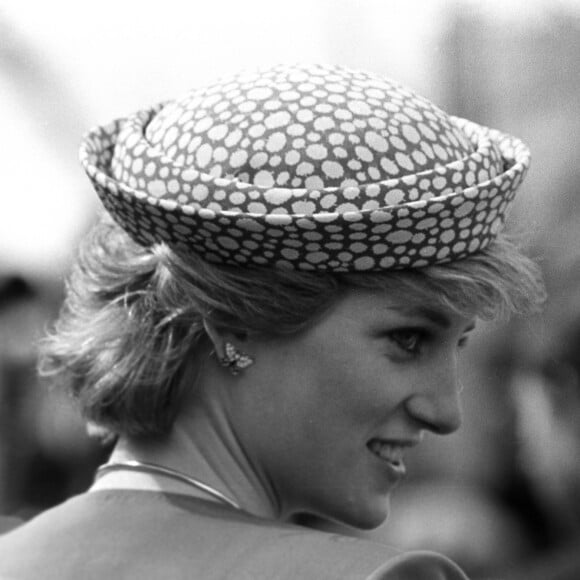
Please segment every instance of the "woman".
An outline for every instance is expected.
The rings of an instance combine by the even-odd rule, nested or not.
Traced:
[[[405,474],[404,456],[428,432],[450,434],[461,425],[457,357],[477,317],[532,310],[543,293],[534,266],[499,234],[507,208],[528,166],[529,152],[519,140],[448,115],[417,94],[389,80],[336,67],[296,66],[238,75],[87,134],[81,153],[82,162],[113,221],[103,218],[84,245],[69,285],[67,303],[52,337],[46,342],[42,370],[72,391],[92,429],[118,440],[109,463],[101,468],[90,491],[42,515],[0,541],[0,571],[13,578],[374,578],[465,578],[462,572],[445,557],[428,553],[401,554],[385,546],[304,529],[291,523],[299,514],[312,514],[361,528],[374,528],[387,518],[390,494]]]

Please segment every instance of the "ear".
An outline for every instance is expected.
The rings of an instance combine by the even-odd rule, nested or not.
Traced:
[[[225,353],[224,350],[225,337],[218,331],[217,327],[206,319],[204,319],[203,324],[206,332],[213,346],[214,351],[219,359],[223,358]]]
[[[203,322],[204,328],[213,346],[214,351],[218,358],[218,359],[222,359],[226,356],[225,349],[225,343],[228,342],[233,343],[247,340],[247,333],[234,333],[224,328],[219,327],[204,318]]]
[[[225,367],[231,375],[235,376],[254,363],[254,358],[250,355],[238,349],[233,341],[235,336],[239,342],[247,338],[247,333],[241,333],[235,334],[231,332],[224,332],[215,325],[204,319],[204,327],[214,347],[214,351],[218,362],[221,367]]]

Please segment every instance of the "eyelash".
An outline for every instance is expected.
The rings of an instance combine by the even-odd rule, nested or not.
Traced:
[[[407,354],[412,355],[419,355],[423,345],[430,337],[430,333],[424,329],[412,328],[404,328],[391,331],[388,335],[389,339],[401,350]],[[411,346],[408,343],[410,338],[412,342]]]
[[[432,339],[432,333],[425,329],[419,328],[403,328],[392,331],[388,334],[388,338],[401,350],[408,355],[415,356],[421,354],[421,350],[425,343]],[[468,340],[468,336],[462,336],[456,345],[460,349],[465,347]],[[408,339],[412,339],[412,345],[407,345]]]

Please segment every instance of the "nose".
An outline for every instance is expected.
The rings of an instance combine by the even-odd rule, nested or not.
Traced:
[[[458,430],[462,423],[462,408],[459,395],[461,388],[458,377],[456,361],[444,368],[440,368],[437,373],[427,373],[425,380],[425,387],[417,390],[406,402],[406,410],[412,418],[421,424],[423,428],[441,435],[450,434]]]

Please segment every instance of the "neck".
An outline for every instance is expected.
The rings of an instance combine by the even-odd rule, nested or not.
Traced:
[[[145,441],[121,439],[113,451],[110,462],[137,461],[156,464],[176,470],[208,485],[236,502],[242,510],[267,519],[279,519],[279,510],[275,495],[265,479],[260,477],[239,445],[220,406],[213,406],[207,400],[191,406],[190,410],[178,418],[170,434],[161,440]],[[218,501],[209,494],[184,483],[156,474],[127,471],[114,471],[106,474],[96,482],[92,489],[114,488],[151,489],[169,492],[183,493],[211,501]]]

